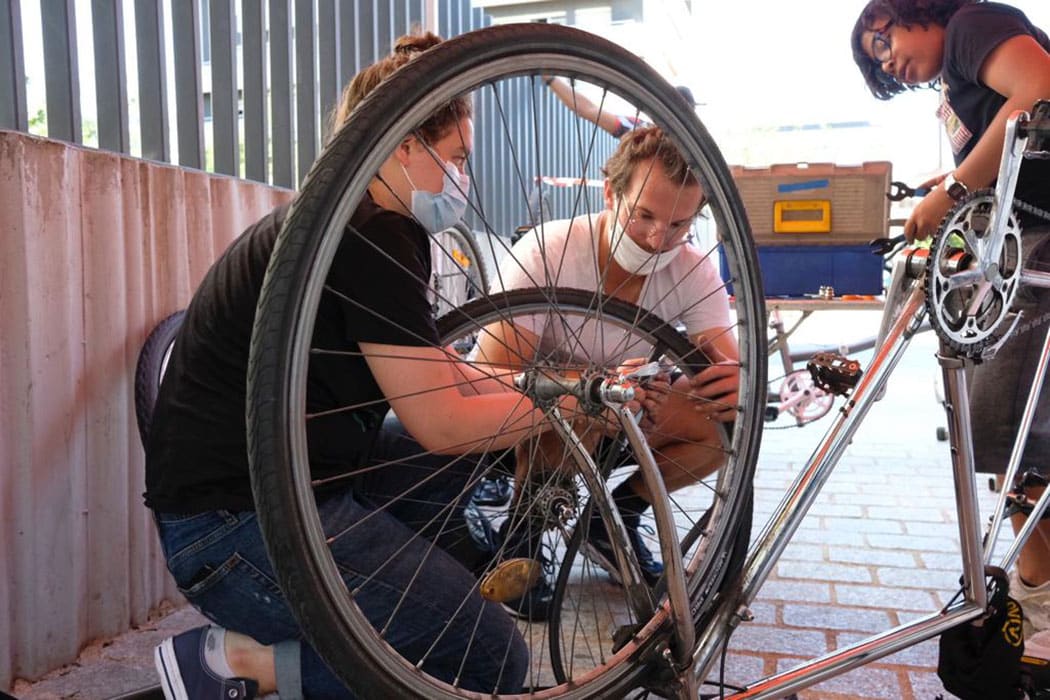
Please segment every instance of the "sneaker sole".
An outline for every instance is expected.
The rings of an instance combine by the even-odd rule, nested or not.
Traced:
[[[168,638],[154,649],[154,659],[155,667],[160,678],[162,691],[166,700],[191,700],[182,681],[178,666],[172,639]]]
[[[533,559],[521,558],[514,558],[502,561],[494,567],[480,582],[479,589],[482,597],[493,602],[504,603],[522,598],[538,581],[543,572],[541,563]]]
[[[520,610],[516,609],[507,603],[501,604],[504,611],[512,617],[527,623],[543,623],[549,621],[549,612],[544,615],[538,615],[533,616],[527,605]]]

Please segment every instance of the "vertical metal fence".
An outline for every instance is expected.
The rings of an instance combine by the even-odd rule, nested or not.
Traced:
[[[439,0],[429,5],[437,16],[425,16],[424,0],[134,0],[132,18],[125,17],[122,0],[91,0],[89,17],[78,18],[90,22],[96,99],[97,145],[101,149],[291,188],[302,181],[325,139],[328,116],[346,83],[360,69],[388,53],[397,37],[417,27],[431,28],[447,38],[488,25],[491,20],[467,0]],[[46,107],[46,136],[83,145],[85,128],[83,99],[78,65],[87,47],[77,47],[75,0],[40,0]],[[0,128],[28,132],[30,107],[26,101],[24,16],[19,0],[0,0]],[[564,124],[561,133],[571,134],[571,115],[545,90],[531,92],[523,85],[505,88],[498,101],[491,93],[477,96],[478,133],[507,119],[510,129],[526,143],[532,130],[523,123],[534,116]],[[496,231],[510,231],[525,220],[526,211],[506,210],[496,193],[501,183],[510,183],[510,158],[503,145],[480,138],[475,159],[479,190],[486,193],[485,209]],[[581,172],[569,151],[549,142],[545,153],[522,148],[524,172],[564,175]]]

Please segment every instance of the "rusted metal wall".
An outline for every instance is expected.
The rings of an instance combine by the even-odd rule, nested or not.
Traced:
[[[32,678],[75,658],[85,642],[114,635],[141,621],[162,601],[179,597],[165,569],[149,513],[143,505],[143,455],[134,417],[133,376],[138,350],[155,323],[184,305],[213,260],[244,227],[292,194],[288,190],[160,164],[0,130],[0,689],[7,689],[16,677]]]

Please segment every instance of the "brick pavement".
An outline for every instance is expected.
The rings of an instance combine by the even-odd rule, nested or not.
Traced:
[[[815,656],[936,608],[951,595],[958,570],[952,495],[946,445],[935,440],[935,427],[943,423],[943,414],[934,394],[934,336],[922,334],[896,374],[884,401],[877,405],[756,601],[753,621],[741,627],[733,638],[727,660],[727,681],[740,681],[790,668],[803,658]],[[200,617],[186,608],[117,639],[91,645],[74,665],[56,671],[38,683],[17,685],[15,695],[26,700],[58,698],[110,698],[155,683],[150,655],[153,644],[174,631],[198,625]],[[935,675],[937,647],[934,640],[799,693],[804,700],[855,698],[948,698]],[[783,490],[806,460],[830,419],[800,429],[770,430],[765,435],[756,486],[756,532],[777,503]],[[979,483],[982,505],[989,505],[994,496]]]
[[[945,420],[935,394],[936,363],[932,357],[937,345],[932,333],[920,335],[891,380],[885,399],[873,409],[756,600],[753,621],[742,626],[733,637],[727,660],[727,680],[731,681],[788,670],[799,663],[937,609],[953,595],[959,573],[958,538],[947,446],[935,438],[935,428]],[[937,644],[934,639],[799,693],[805,700],[855,698],[951,698],[936,677]],[[765,433],[756,483],[756,531],[765,520],[832,420],[830,416],[802,429],[769,430]],[[977,491],[983,508],[990,509],[995,497],[980,478]],[[773,425],[789,425],[785,417]]]

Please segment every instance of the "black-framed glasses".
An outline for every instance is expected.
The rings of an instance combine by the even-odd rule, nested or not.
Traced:
[[[891,60],[893,54],[891,39],[888,34],[889,29],[894,26],[894,22],[890,20],[881,28],[872,32],[871,47],[871,54],[875,61],[881,64]]]

